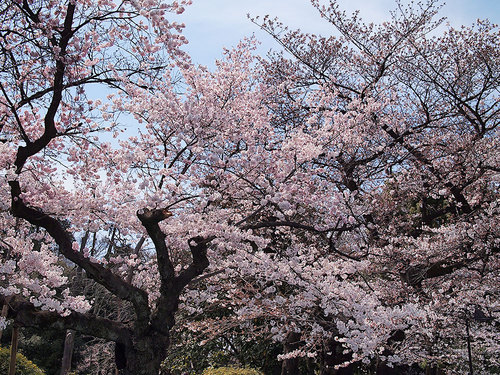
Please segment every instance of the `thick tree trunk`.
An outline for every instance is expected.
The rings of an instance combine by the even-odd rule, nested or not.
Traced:
[[[281,375],[299,375],[299,359],[297,358],[283,359]],[[288,334],[288,335],[284,344],[284,353],[288,353],[295,350],[299,347],[300,334],[298,333],[292,332]]]
[[[158,375],[160,370],[161,363],[165,359],[169,343],[169,337],[152,332],[148,335],[146,335],[139,339],[134,341],[133,347],[121,344],[117,344],[115,348],[115,361],[120,375]]]
[[[342,345],[332,339],[327,343],[326,349],[321,358],[320,375],[350,375],[354,374],[354,365],[352,364],[346,367],[343,367],[339,369],[335,369],[335,366],[343,363],[350,360],[352,358],[350,354],[344,354]]]

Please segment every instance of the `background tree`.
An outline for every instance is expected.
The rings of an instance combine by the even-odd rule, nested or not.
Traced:
[[[265,99],[273,116],[273,140],[279,139],[283,157],[274,159],[265,177],[271,187],[254,222],[247,227],[269,239],[277,234],[286,240],[273,250],[271,240],[265,249],[241,252],[216,265],[226,272],[217,275],[206,293],[196,291],[189,295],[195,302],[189,309],[211,301],[230,305],[235,313],[221,321],[206,320],[206,325],[193,322],[193,330],[203,329],[215,336],[231,322],[238,322],[248,332],[270,336],[284,343],[290,332],[299,333],[298,346],[282,359],[313,356],[321,363],[321,373],[336,373],[343,365],[352,374],[354,367],[373,361],[379,362],[379,371],[389,371],[384,362],[425,364],[431,372],[439,366],[460,370],[467,366],[464,313],[470,318],[477,307],[490,323],[476,321],[475,365],[491,372],[498,366],[493,355],[498,349],[495,339],[498,334],[498,182],[498,53],[499,29],[485,20],[464,29],[446,28],[435,18],[440,6],[432,1],[408,7],[399,4],[390,21],[380,25],[364,25],[357,15],[349,17],[333,2],[325,6],[313,1],[320,14],[337,28],[341,37],[322,37],[289,30],[277,21],[266,18],[254,21],[276,38],[286,52],[273,54],[263,62],[263,77],[271,89]],[[429,36],[437,30],[445,30],[442,36]]]

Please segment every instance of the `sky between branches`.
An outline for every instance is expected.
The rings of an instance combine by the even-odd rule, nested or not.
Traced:
[[[278,17],[284,24],[294,28],[299,28],[306,32],[328,35],[333,32],[332,26],[326,21],[321,19],[308,0],[194,0],[192,4],[179,19],[186,24],[185,34],[190,43],[186,48],[195,63],[212,66],[214,60],[220,57],[223,48],[235,46],[243,38],[254,34],[262,44],[259,49],[260,53],[264,54],[270,49],[279,49],[276,43],[247,18],[247,14],[254,16],[265,16]],[[442,9],[440,15],[446,16],[452,26],[470,25],[478,18],[483,19],[487,18],[494,23],[500,23],[500,0],[448,0]],[[366,21],[375,23],[390,19],[389,11],[395,8],[395,0],[339,0],[340,6],[348,12],[359,9],[362,17]],[[402,0],[403,4],[408,1]]]

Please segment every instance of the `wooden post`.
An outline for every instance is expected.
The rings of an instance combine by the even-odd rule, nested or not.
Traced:
[[[466,326],[467,342],[468,357],[469,371],[469,375],[473,375],[472,352],[471,354],[471,343],[469,327],[469,321],[467,316],[465,319]]]
[[[10,350],[10,357],[9,370],[8,375],[15,375],[16,367],[16,359],[18,343],[18,327],[14,325],[12,332],[12,338]]]
[[[61,375],[66,375],[70,372],[71,368],[72,357],[74,345],[75,331],[73,330],[69,330],[69,328],[66,332],[66,336],[65,338],[63,355],[61,369]]]
[[[1,315],[2,318],[6,318],[8,313],[8,304],[11,298],[11,296],[7,296],[6,298],[5,296],[5,302],[2,308]],[[3,329],[0,329],[0,340],[1,340],[3,333]]]

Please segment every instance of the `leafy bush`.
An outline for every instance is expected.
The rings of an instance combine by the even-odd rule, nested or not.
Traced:
[[[57,374],[60,372],[61,360],[63,353],[65,334],[64,330],[44,328],[43,330],[29,327],[23,327],[19,332],[19,350],[24,356],[28,358],[47,374]],[[79,354],[76,349],[73,358]],[[75,339],[75,347],[77,346]]]
[[[32,362],[23,355],[17,352],[16,372],[14,373],[17,375],[45,375],[45,373]],[[0,347],[0,374],[7,374],[9,369],[10,353],[10,349]]]
[[[210,368],[206,369],[203,373],[203,375],[262,375],[262,373],[254,369],[245,368],[225,367],[221,367],[217,368]]]

